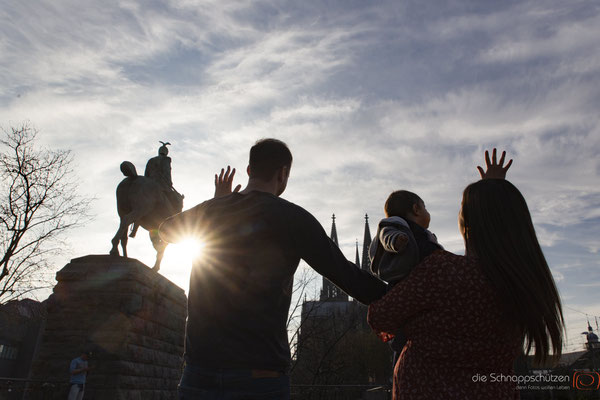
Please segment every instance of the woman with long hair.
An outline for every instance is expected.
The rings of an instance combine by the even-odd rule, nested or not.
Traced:
[[[465,256],[460,256],[441,250],[436,251],[415,268],[408,277],[396,285],[381,299],[369,306],[368,323],[384,341],[391,340],[393,332],[402,327],[408,340],[394,370],[394,399],[519,399],[512,363],[525,347],[526,354],[535,349],[534,363],[557,362],[561,354],[564,324],[559,294],[537,238],[525,199],[514,185],[504,179],[512,160],[504,167],[505,152],[497,163],[495,148],[491,161],[486,150],[486,172],[478,166],[482,179],[465,187],[459,218],[459,227],[465,242]]]

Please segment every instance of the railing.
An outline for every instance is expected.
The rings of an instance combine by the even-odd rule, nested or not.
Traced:
[[[391,386],[387,385],[291,385],[291,396],[292,400],[387,400],[391,399]]]
[[[387,385],[291,385],[291,400],[391,400],[391,386]],[[70,385],[67,381],[54,381],[0,377],[0,400],[21,400],[25,397],[37,400],[43,400],[66,399]],[[85,398],[94,399],[94,389],[107,389],[91,384],[86,386],[86,393]],[[176,399],[175,392],[172,399]]]
[[[0,377],[0,400],[22,400],[26,392],[36,394],[35,399],[46,400],[51,400],[61,398],[66,399],[70,385],[65,381],[54,381],[27,379],[15,378],[6,378]]]

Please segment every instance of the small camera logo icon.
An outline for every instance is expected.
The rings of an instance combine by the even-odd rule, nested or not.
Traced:
[[[573,387],[582,390],[596,390],[600,389],[600,373],[596,372],[588,372],[576,371],[573,376]]]

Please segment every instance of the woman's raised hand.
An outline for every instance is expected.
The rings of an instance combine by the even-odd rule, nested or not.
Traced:
[[[482,179],[505,179],[508,170],[512,164],[513,160],[511,158],[504,167],[504,162],[506,153],[504,150],[498,163],[496,157],[496,148],[494,148],[492,154],[492,158],[490,162],[489,151],[486,150],[485,153],[486,171],[485,172],[481,166],[476,166],[479,172]]]
[[[235,168],[231,169],[230,166],[227,166],[227,170],[222,169],[219,175],[215,174],[215,198],[225,196],[232,193],[232,185],[234,176],[236,171]],[[233,191],[233,192],[237,192],[241,189],[241,185],[237,185]]]

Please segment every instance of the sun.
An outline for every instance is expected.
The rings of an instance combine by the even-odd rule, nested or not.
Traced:
[[[190,265],[196,259],[202,256],[205,245],[202,241],[193,238],[189,238],[178,243],[169,245],[167,249],[170,258],[172,258],[175,263],[181,266],[184,265]]]
[[[181,253],[181,257],[186,259],[193,260],[202,256],[202,253],[205,246],[204,242],[194,239],[187,239],[180,243],[178,247]]]
[[[205,243],[197,239],[189,238],[176,243],[169,244],[166,249],[161,270],[162,274],[173,283],[187,291],[189,285],[190,273],[196,260],[206,256],[205,247]]]

